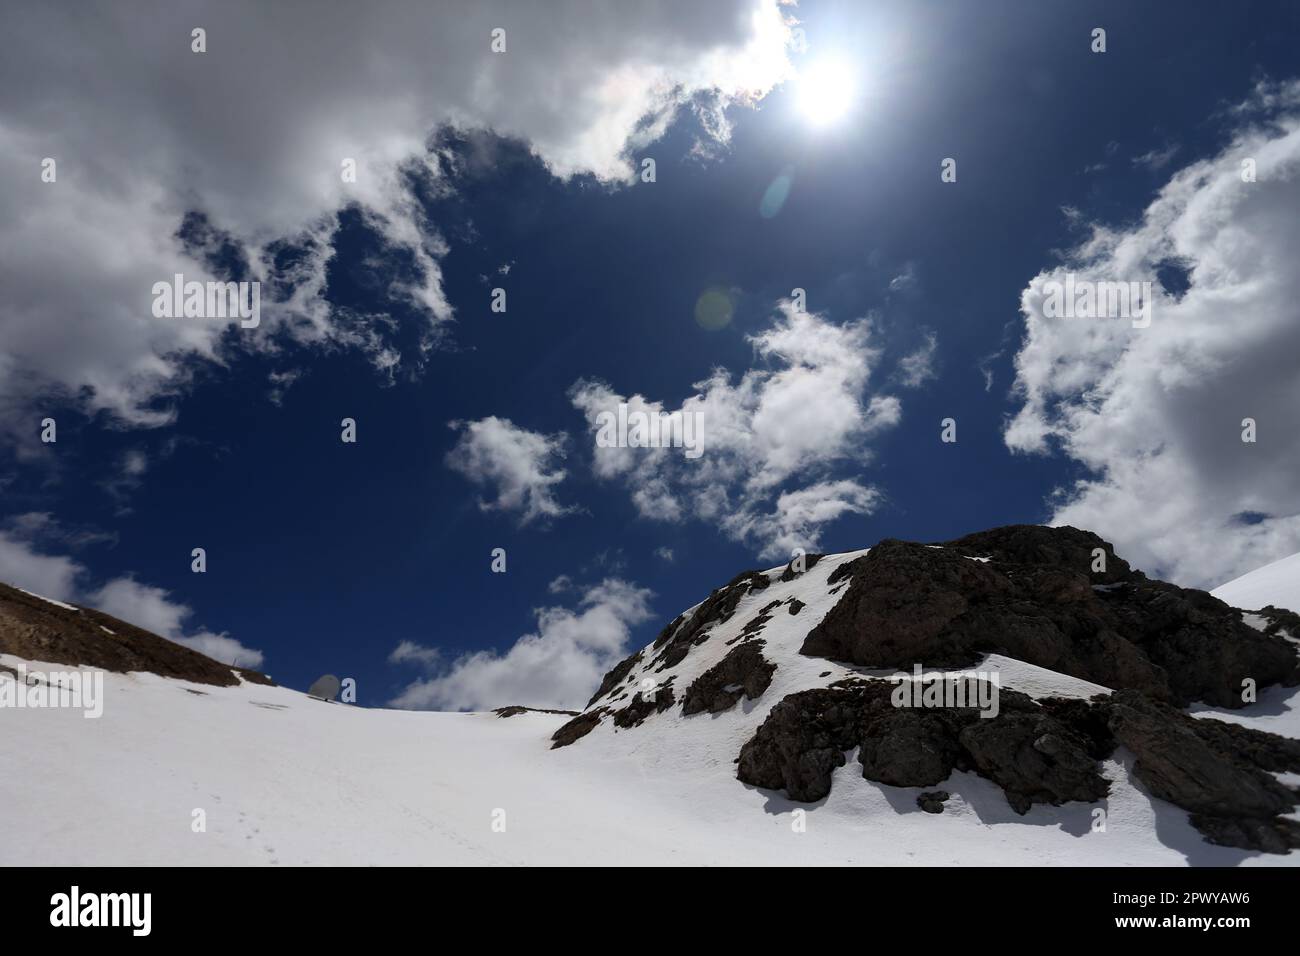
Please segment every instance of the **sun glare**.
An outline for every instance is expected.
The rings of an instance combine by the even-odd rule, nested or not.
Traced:
[[[819,127],[829,126],[842,119],[853,105],[856,97],[856,75],[842,60],[824,59],[813,63],[800,73],[797,83],[797,102],[800,113],[813,125]]]

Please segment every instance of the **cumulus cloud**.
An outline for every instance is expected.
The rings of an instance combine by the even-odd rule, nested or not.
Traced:
[[[649,0],[608,16],[585,0],[538,5],[393,1],[371,11],[351,3],[163,2],[95,7],[57,0],[27,9],[0,37],[0,368],[0,424],[12,424],[43,396],[56,396],[136,426],[161,426],[174,418],[167,401],[185,386],[195,361],[222,362],[233,347],[273,350],[287,344],[361,348],[381,371],[408,360],[364,317],[352,322],[327,308],[321,297],[339,209],[355,202],[369,226],[414,260],[412,272],[390,291],[425,317],[416,352],[429,347],[452,314],[441,288],[439,261],[447,247],[412,196],[411,181],[441,182],[439,157],[425,148],[429,132],[441,125],[489,129],[525,140],[558,176],[587,173],[611,182],[629,176],[628,152],[662,133],[677,108],[702,96],[717,106],[756,100],[786,75],[789,28],[776,0],[700,4],[683,0]],[[217,277],[207,239],[236,252],[248,277],[265,280],[262,326],[247,331],[209,320],[157,320],[150,315],[151,285],[180,272],[199,281]],[[177,237],[186,213],[198,211],[212,228],[187,244]],[[490,31],[507,30],[506,53],[489,51]],[[207,53],[192,52],[191,30],[205,28]],[[56,182],[40,181],[44,158],[56,161]],[[282,240],[294,242],[294,254],[274,264]],[[342,163],[356,160],[356,182],[344,182]]]
[[[869,514],[880,499],[879,492],[854,480],[827,480],[826,474],[835,464],[869,462],[868,440],[901,420],[901,404],[895,396],[863,394],[880,356],[868,320],[839,325],[817,314],[797,311],[791,302],[783,300],[769,329],[749,339],[762,366],[750,369],[735,383],[728,371],[717,368],[675,412],[700,416],[704,452],[696,459],[686,458],[680,448],[618,447],[594,444],[594,471],[600,478],[623,481],[642,517],[671,522],[694,518],[715,524],[733,539],[752,545],[765,557],[782,557],[792,547],[816,548],[822,526],[848,513]],[[580,379],[569,392],[573,404],[585,415],[595,439],[602,416],[626,402],[630,414],[664,415],[665,404],[637,395],[625,397],[603,382]]]
[[[226,634],[203,630],[187,633],[186,622],[192,615],[190,607],[174,600],[167,590],[138,582],[129,576],[112,580],[100,588],[89,593],[82,602],[220,661],[234,666],[256,668],[262,665],[265,655],[259,650],[248,648]]]
[[[192,614],[190,607],[176,601],[163,589],[143,584],[128,576],[114,579],[97,588],[88,588],[84,583],[89,575],[85,567],[70,557],[44,553],[18,533],[0,531],[0,581],[22,588],[47,598],[96,608],[130,623],[225,663],[240,667],[259,668],[265,659],[261,651],[246,647],[227,634],[204,630],[188,631],[185,623]]]
[[[460,439],[446,457],[446,463],[475,484],[493,491],[495,498],[479,500],[482,510],[499,510],[519,513],[521,525],[539,518],[555,518],[571,511],[556,500],[553,489],[564,479],[566,472],[559,464],[564,455],[564,435],[547,436],[517,426],[507,419],[490,416],[475,422],[451,422],[451,427],[460,432]]]
[[[54,600],[73,602],[78,596],[76,582],[83,569],[70,557],[38,553],[23,539],[10,533],[0,532],[0,581],[16,586]]]
[[[391,702],[393,706],[410,709],[483,710],[514,704],[551,709],[578,709],[585,705],[604,674],[627,653],[630,629],[650,619],[650,591],[619,579],[608,578],[584,591],[575,609],[555,606],[536,609],[536,630],[519,638],[507,651],[486,650],[464,655],[441,671],[411,683]]]
[[[1252,100],[1231,113],[1238,125],[1228,147],[1175,173],[1132,228],[1092,225],[1090,235],[1060,266],[1040,272],[1021,294],[1026,336],[1015,362],[1020,407],[1004,432],[1012,450],[1042,453],[1057,447],[1086,466],[1091,474],[1061,492],[1052,520],[1096,530],[1144,569],[1189,585],[1213,586],[1300,548],[1300,363],[1300,181],[1300,82],[1261,85]],[[1137,329],[1126,319],[1051,319],[1044,313],[1045,284],[1070,272],[1080,281],[1151,281],[1155,292],[1150,327]],[[1160,285],[1172,263],[1185,272],[1188,284]],[[1243,419],[1257,421],[1258,442],[1242,442]],[[1257,182],[1242,181],[1246,161],[1254,162]]]

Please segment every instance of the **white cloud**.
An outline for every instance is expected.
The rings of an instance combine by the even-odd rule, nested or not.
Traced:
[[[792,547],[816,548],[823,525],[847,513],[870,514],[881,496],[859,482],[825,480],[826,472],[836,464],[869,462],[868,440],[901,420],[901,404],[895,396],[863,394],[881,352],[871,344],[871,325],[865,320],[838,325],[817,314],[797,312],[789,301],[780,303],[771,328],[749,339],[764,366],[747,370],[735,385],[726,370],[716,369],[679,408],[682,413],[701,415],[704,453],[696,460],[685,459],[681,449],[593,447],[594,471],[600,478],[622,480],[642,517],[674,523],[690,517],[713,523],[734,539],[755,546],[764,557],[782,556]],[[596,435],[599,415],[627,402],[630,412],[665,413],[665,405],[638,395],[624,397],[603,382],[583,380],[574,384],[569,395]],[[793,481],[798,489],[781,489]]]
[[[0,581],[19,587],[45,597],[66,602],[74,602],[78,596],[76,581],[82,569],[76,562],[65,556],[49,555],[35,552],[25,540],[4,532],[0,532]]]
[[[1176,144],[1171,144],[1161,149],[1153,149],[1143,154],[1133,157],[1131,161],[1133,165],[1146,167],[1154,171],[1159,171],[1169,164],[1180,150],[1180,146]]]
[[[373,11],[342,0],[292,5],[233,0],[108,5],[89,16],[80,5],[60,1],[35,5],[0,35],[0,367],[0,423],[11,426],[43,395],[58,394],[137,426],[165,425],[174,415],[166,403],[189,379],[192,360],[223,361],[222,322],[151,318],[150,285],[178,272],[202,281],[207,269],[183,253],[175,234],[185,211],[200,210],[248,251],[253,278],[266,274],[261,256],[276,238],[297,237],[306,244],[292,291],[263,302],[263,327],[233,333],[242,347],[273,350],[275,334],[298,343],[361,348],[381,371],[420,357],[399,355],[372,327],[331,314],[320,299],[337,209],[356,201],[387,240],[414,253],[420,275],[394,292],[424,312],[423,350],[452,315],[442,292],[438,261],[447,248],[412,199],[406,174],[438,180],[439,159],[424,152],[427,135],[440,124],[489,129],[525,140],[558,176],[587,172],[609,181],[628,177],[627,150],[661,135],[674,111],[701,92],[732,104],[760,97],[786,75],[788,28],[775,0],[701,4],[682,0],[647,0],[608,15],[585,0],[501,7],[479,3],[390,2]],[[507,53],[489,52],[489,33],[497,25],[507,29]],[[207,53],[191,53],[191,28],[207,30]],[[57,160],[57,183],[40,182],[42,158]],[[344,158],[357,160],[357,182],[345,183],[340,175]]]
[[[1133,228],[1094,227],[1091,235],[1061,266],[1035,277],[1021,295],[1027,335],[1016,360],[1016,387],[1023,404],[1006,429],[1006,444],[1018,451],[1045,452],[1055,445],[1090,469],[1092,475],[1063,491],[1052,520],[1095,530],[1147,571],[1191,585],[1212,586],[1300,548],[1300,352],[1300,107],[1300,83],[1261,87],[1254,99],[1233,113],[1241,124],[1225,150],[1176,172]],[[1157,291],[1150,328],[1117,319],[1051,319],[1044,316],[1044,283],[1069,271],[1081,279],[1151,281]],[[1159,292],[1158,267],[1173,260],[1190,268],[1190,288],[1180,297]],[[1259,441],[1248,445],[1240,438],[1243,418],[1257,419]],[[1258,182],[1242,182],[1243,160],[1256,162]]]
[[[409,640],[404,640],[389,654],[388,662],[394,664],[412,664],[425,669],[435,668],[441,661],[442,657],[441,652],[436,648],[424,646]]]
[[[905,293],[915,291],[919,284],[915,263],[907,262],[899,274],[893,277],[888,284],[889,291],[896,293]]]
[[[937,349],[937,335],[933,332],[928,332],[922,345],[915,351],[905,356],[899,361],[898,380],[904,387],[915,388],[935,377],[934,360]]]
[[[0,531],[0,581],[20,587],[47,598],[93,607],[220,661],[242,667],[259,668],[265,659],[261,651],[248,648],[229,636],[204,630],[186,633],[185,622],[192,614],[190,607],[173,600],[167,591],[137,582],[130,576],[114,579],[98,588],[88,589],[81,583],[89,576],[86,568],[69,557],[42,553],[21,536]]]
[[[537,630],[520,638],[504,654],[489,649],[462,656],[442,672],[411,683],[391,702],[393,706],[414,709],[484,710],[514,704],[541,708],[576,709],[583,707],[605,673],[627,653],[630,629],[650,619],[649,603],[651,591],[612,577],[584,591],[576,610],[558,606],[536,609]]]
[[[655,555],[664,561],[670,563],[674,561],[675,555],[674,550],[666,546],[661,546],[654,551]]]
[[[566,472],[558,463],[564,456],[564,435],[549,436],[517,427],[509,420],[491,416],[477,421],[449,423],[462,434],[456,445],[446,456],[446,464],[477,485],[492,489],[496,497],[491,500],[479,500],[482,510],[500,510],[520,513],[521,525],[537,519],[558,517],[572,510],[561,505],[554,497],[553,488],[564,479]]]
[[[218,634],[204,630],[186,634],[185,621],[193,614],[189,607],[174,600],[165,589],[139,583],[130,576],[115,579],[87,595],[81,602],[232,666],[259,668],[265,658],[261,651],[248,648],[226,634]]]

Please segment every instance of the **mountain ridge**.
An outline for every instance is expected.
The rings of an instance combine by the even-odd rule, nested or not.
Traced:
[[[999,785],[1012,809],[1023,816],[1034,803],[1097,802],[1109,791],[1099,765],[1122,747],[1137,756],[1133,773],[1154,794],[1190,812],[1192,824],[1211,842],[1276,853],[1300,846],[1300,825],[1289,817],[1300,795],[1271,774],[1300,772],[1300,741],[1182,712],[1197,702],[1234,710],[1251,706],[1253,690],[1300,685],[1300,662],[1288,634],[1300,634],[1293,612],[1263,609],[1244,614],[1205,592],[1151,579],[1119,557],[1109,543],[1081,529],[1022,525],[997,528],[934,545],[887,539],[868,551],[809,557],[806,565],[742,573],[673,620],[654,641],[611,669],[586,709],[555,732],[552,747],[569,747],[608,724],[616,734],[663,719],[698,720],[740,707],[763,716],[746,723],[747,738],[733,754],[738,781],[815,804],[829,793],[835,773],[855,751],[864,778],[896,786],[936,786],[956,771],[971,771]],[[899,709],[889,691],[915,667],[938,673],[964,667],[1004,676],[1003,711],[986,722],[971,706]],[[1035,668],[1052,692],[1029,695],[1015,688],[1024,667]]]

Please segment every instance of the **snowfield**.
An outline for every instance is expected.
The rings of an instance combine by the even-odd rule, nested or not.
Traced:
[[[1255,610],[1271,605],[1300,613],[1300,552],[1267,565],[1216,588],[1211,593],[1232,606],[1251,610]]]
[[[1215,589],[1211,593],[1227,603],[1239,608],[1256,610],[1270,605],[1300,612],[1300,554],[1296,554],[1260,568]],[[1293,738],[1300,738],[1300,688],[1268,687],[1259,692],[1257,705],[1244,712],[1203,706],[1192,707],[1190,711],[1194,716],[1206,716]],[[1262,629],[1265,621],[1257,615],[1244,613],[1243,620],[1257,629]],[[1279,778],[1293,787],[1300,787],[1300,779],[1293,779],[1296,775],[1282,774]],[[1300,652],[1300,634],[1284,634],[1297,645]]]
[[[1207,844],[1179,808],[1149,797],[1130,775],[1131,756],[1123,748],[1104,766],[1112,794],[1099,804],[1035,805],[1025,817],[1014,813],[998,786],[973,774],[957,773],[938,787],[953,794],[942,814],[924,813],[915,802],[920,789],[891,787],[863,780],[853,755],[835,774],[831,795],[816,804],[799,804],[736,780],[734,758],[773,705],[788,693],[862,671],[796,653],[803,635],[838,599],[827,592],[827,576],[856,553],[828,557],[793,582],[778,582],[743,599],[735,615],[674,669],[677,693],[726,653],[728,641],[767,603],[796,595],[807,604],[797,616],[779,607],[762,635],[765,656],[778,665],[771,687],[756,701],[742,700],[731,711],[683,717],[679,706],[621,731],[607,721],[571,746],[550,750],[550,736],[568,717],[530,712],[515,716],[375,710],[319,701],[292,690],[253,684],[217,688],[143,673],[106,674],[103,718],[88,721],[74,710],[0,709],[0,810],[8,824],[0,852],[2,864],[362,865],[531,864],[1228,865],[1297,865],[1300,855],[1261,854]],[[1003,684],[1034,695],[1089,696],[1106,688],[992,654],[977,669],[1000,671]],[[1296,689],[1261,710],[1295,712]],[[1095,808],[1106,808],[1105,831],[1093,830]],[[193,832],[196,809],[206,816],[206,832]],[[19,659],[0,654],[0,664],[15,668]],[[1270,719],[1225,713],[1226,719]]]

